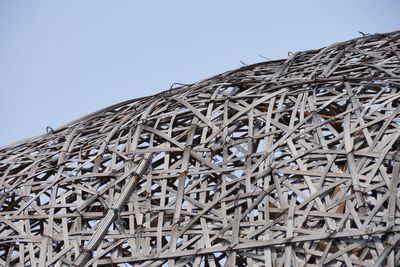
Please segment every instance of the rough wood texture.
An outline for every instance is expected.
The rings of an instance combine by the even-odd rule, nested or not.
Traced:
[[[400,220],[399,178],[400,156],[400,32],[368,36],[332,45],[323,49],[294,53],[286,60],[268,61],[234,70],[191,85],[185,85],[153,96],[127,101],[102,110],[41,136],[2,148],[0,154],[0,265],[7,266],[249,266],[400,266]]]

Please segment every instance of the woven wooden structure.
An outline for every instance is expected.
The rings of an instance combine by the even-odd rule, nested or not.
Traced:
[[[224,73],[191,85],[186,85],[152,96],[127,101],[99,111],[39,137],[5,147],[0,150],[0,265],[7,266],[322,266],[400,266],[400,200],[399,196],[400,140],[400,32],[368,36],[332,45],[323,49],[294,53],[286,60],[263,62]]]

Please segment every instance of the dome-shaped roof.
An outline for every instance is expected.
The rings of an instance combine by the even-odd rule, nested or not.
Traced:
[[[190,85],[186,85],[152,96],[127,101],[99,111],[55,130],[49,128],[47,134],[0,149],[0,265],[9,266],[163,266],[302,266],[306,265],[333,266],[399,265],[400,215],[399,187],[400,87],[400,32],[386,34],[377,34],[332,45],[323,49],[294,53],[286,60],[269,61],[243,67]]]

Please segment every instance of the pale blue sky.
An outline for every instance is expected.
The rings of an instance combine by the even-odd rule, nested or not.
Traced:
[[[332,43],[361,36],[358,31],[373,33],[400,30],[400,1],[373,0],[297,1],[173,1],[133,1],[110,1],[88,0],[82,1],[60,0],[44,1],[0,0],[0,146],[22,139],[44,133],[47,125],[55,128],[86,114],[127,99],[154,94],[170,87],[174,82],[191,83],[241,66],[240,60],[249,64],[265,60],[260,55],[273,59],[285,58],[288,51],[298,51],[322,47]]]

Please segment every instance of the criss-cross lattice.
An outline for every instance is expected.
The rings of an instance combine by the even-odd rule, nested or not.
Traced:
[[[332,45],[323,49],[294,53],[288,59],[264,62],[227,72],[191,85],[186,85],[152,96],[127,101],[102,110],[57,129],[49,129],[47,134],[0,149],[0,265],[7,266],[291,266],[400,266],[400,214],[399,179],[400,155],[400,32],[368,36]]]

